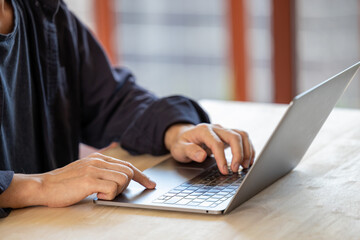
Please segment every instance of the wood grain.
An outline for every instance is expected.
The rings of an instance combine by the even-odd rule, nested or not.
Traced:
[[[292,172],[227,215],[221,216],[214,216],[195,214],[98,206],[92,203],[92,195],[75,206],[63,208],[32,207],[13,211],[8,218],[0,220],[1,239],[360,239],[360,110],[335,109],[298,167]],[[258,153],[263,146],[286,109],[285,105],[262,104],[215,101],[201,101],[202,105],[207,109],[213,121],[229,127],[248,130]],[[167,157],[138,156],[134,157],[119,148],[109,149],[107,154],[129,161],[143,170],[159,162]]]

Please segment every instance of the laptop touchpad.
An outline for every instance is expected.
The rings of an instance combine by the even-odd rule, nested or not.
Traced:
[[[169,158],[157,165],[144,171],[144,173],[157,183],[156,190],[147,190],[139,184],[132,181],[126,190],[115,199],[115,201],[126,202],[146,202],[155,197],[157,197],[175,187],[195,177],[208,168],[216,164],[215,160],[213,158],[209,158],[203,163],[179,163],[172,158]]]

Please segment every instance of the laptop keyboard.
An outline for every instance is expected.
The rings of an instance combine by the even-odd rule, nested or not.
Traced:
[[[243,170],[238,173],[233,173],[229,168],[229,175],[222,175],[219,171],[216,165],[210,169],[190,180],[174,188],[153,201],[155,203],[170,204],[192,206],[211,207],[215,207],[232,197],[233,197],[246,174],[248,170]]]

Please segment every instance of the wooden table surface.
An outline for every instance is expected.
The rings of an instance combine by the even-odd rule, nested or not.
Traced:
[[[290,173],[227,215],[218,216],[162,211],[120,208],[93,205],[91,196],[76,205],[65,208],[32,207],[13,211],[7,218],[0,220],[0,239],[163,239],[360,239],[360,110],[335,109],[327,121],[300,164]],[[258,154],[286,109],[286,105],[246,103],[203,100],[201,103],[209,113],[213,122],[228,127],[248,130]],[[107,154],[129,161],[142,170],[154,165],[168,157],[131,156],[120,148],[108,150]]]

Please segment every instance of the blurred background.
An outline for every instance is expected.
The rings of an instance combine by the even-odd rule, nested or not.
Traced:
[[[188,96],[194,99],[215,99],[266,102],[287,103],[297,94],[312,87],[360,60],[359,38],[360,20],[360,0],[303,0],[299,1],[281,0],[108,0],[65,0],[71,10],[86,24],[102,43],[114,65],[125,66],[131,69],[135,75],[138,83],[160,96],[179,94]],[[338,105],[342,107],[360,108],[360,79],[357,75]]]

